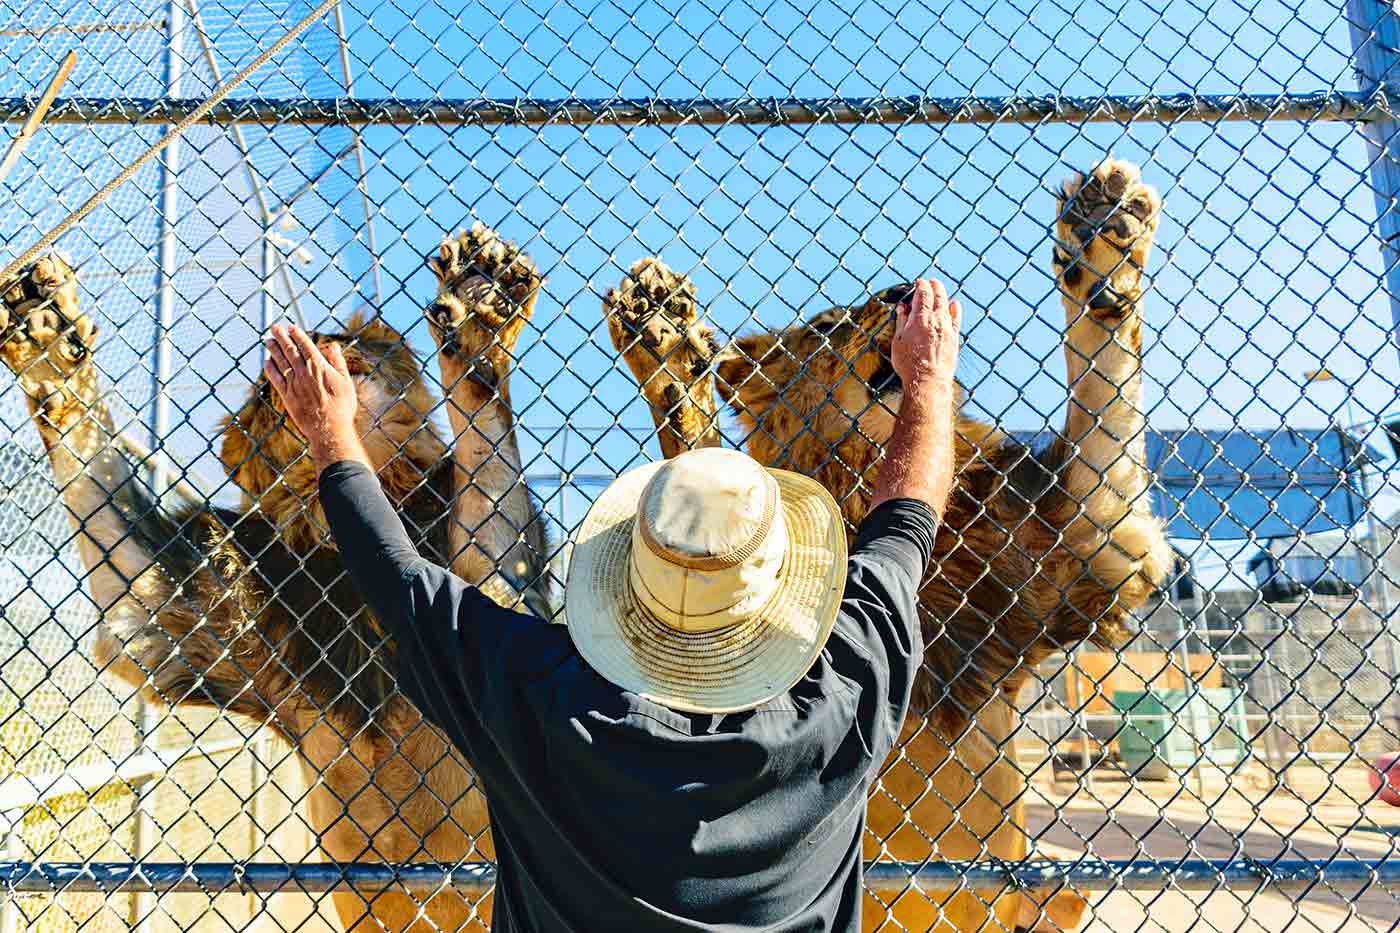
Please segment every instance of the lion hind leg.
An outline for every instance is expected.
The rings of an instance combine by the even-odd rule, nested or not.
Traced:
[[[1155,189],[1143,183],[1137,165],[1110,159],[1065,183],[1059,205],[1054,265],[1067,317],[1064,345],[1071,394],[1065,428],[1062,482],[1070,514],[1061,517],[1067,544],[1078,560],[1068,562],[1062,588],[1078,626],[1115,628],[1124,612],[1141,603],[1165,577],[1172,561],[1161,523],[1150,514],[1149,478],[1146,467],[1146,421],[1143,409],[1141,363],[1146,285],[1144,273],[1163,205]]]
[[[604,298],[604,311],[613,345],[632,371],[651,410],[663,456],[669,458],[686,450],[720,445],[712,364],[718,350],[712,330],[701,321],[692,281],[672,271],[659,258],[647,257],[635,263],[626,277]]]

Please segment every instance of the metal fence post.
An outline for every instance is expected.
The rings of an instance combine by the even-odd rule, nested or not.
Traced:
[[[376,307],[383,299],[379,251],[376,244],[374,218],[376,211],[371,204],[367,178],[367,167],[360,127],[350,129],[354,139],[354,147],[357,166],[357,184],[365,217],[366,246],[369,250]],[[349,40],[343,13],[343,4],[337,4],[333,9],[333,14],[341,67],[343,73],[346,97],[352,99],[355,95],[353,72],[348,46]]]
[[[1370,177],[1378,209],[1377,228],[1386,284],[1396,329],[1392,331],[1392,340],[1400,353],[1400,208],[1400,141],[1400,122],[1393,119],[1377,119],[1359,124],[1367,142]],[[1366,95],[1380,90],[1389,93],[1388,81],[1400,79],[1400,22],[1391,3],[1380,0],[1346,0],[1346,11],[1354,51],[1353,65],[1357,73],[1359,89]]]
[[[161,199],[159,210],[160,234],[158,249],[158,276],[157,313],[153,341],[155,363],[153,375],[151,466],[156,497],[162,496],[166,485],[168,465],[163,450],[164,439],[169,427],[169,403],[167,388],[172,366],[170,333],[175,319],[174,277],[177,270],[177,243],[175,227],[179,204],[178,174],[181,142],[177,138],[166,149],[160,159]],[[167,5],[165,65],[167,93],[170,98],[179,98],[184,66],[181,45],[186,10],[178,0],[171,0]]]
[[[155,502],[160,503],[173,477],[163,446],[169,430],[170,406],[168,387],[172,370],[171,332],[175,319],[174,278],[178,270],[176,226],[179,206],[179,173],[180,141],[176,138],[163,152],[160,163],[161,194],[159,220],[157,316],[153,335],[154,365],[152,380],[151,456],[148,461]],[[159,777],[132,784],[136,795],[133,849],[136,859],[145,861],[161,840],[159,825],[154,818],[154,788],[161,782]],[[166,5],[165,77],[168,97],[178,98],[184,70],[182,39],[185,26],[185,10],[180,0],[170,0]],[[153,750],[161,713],[138,696],[136,701],[139,739],[144,751]],[[132,898],[133,928],[138,933],[148,931],[156,902],[150,893],[138,893]]]
[[[22,811],[0,812],[0,848],[6,859],[21,859],[24,855],[22,832],[24,815]],[[0,933],[19,933],[22,913],[17,902],[17,895],[6,895],[0,905]]]

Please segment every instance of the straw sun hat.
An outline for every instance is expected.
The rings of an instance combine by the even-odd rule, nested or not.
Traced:
[[[610,682],[676,710],[707,714],[751,709],[788,690],[810,669],[830,634],[843,592],[846,570],[846,539],[839,509],[831,495],[815,480],[789,471],[765,469],[741,452],[709,447],[625,472],[596,499],[581,525],[571,557],[565,595],[567,624],[573,641],[586,662]]]

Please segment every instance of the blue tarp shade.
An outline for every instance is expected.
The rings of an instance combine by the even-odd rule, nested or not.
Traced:
[[[1362,450],[1359,441],[1337,429],[1272,429],[1219,431],[1187,430],[1148,433],[1147,464],[1157,481],[1153,489],[1153,513],[1168,519],[1168,534],[1175,538],[1227,540],[1285,537],[1351,527],[1364,518],[1366,505],[1359,469],[1364,461],[1373,465],[1384,460],[1373,446]],[[1039,449],[1051,439],[1048,433],[1011,432],[1018,439]]]
[[[1250,537],[1285,537],[1351,527],[1364,518],[1366,503],[1359,469],[1382,460],[1377,451],[1336,429],[1304,430],[1282,428],[1266,430],[1152,432],[1147,439],[1148,464],[1158,478],[1153,493],[1153,513],[1169,519],[1168,534],[1174,537],[1234,540]]]

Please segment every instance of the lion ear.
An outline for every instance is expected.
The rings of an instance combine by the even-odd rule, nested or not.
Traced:
[[[383,318],[365,310],[356,310],[346,323],[345,334],[361,339],[390,342],[402,342],[402,335]]]

